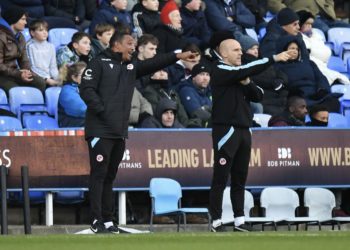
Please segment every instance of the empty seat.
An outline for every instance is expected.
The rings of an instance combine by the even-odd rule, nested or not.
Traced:
[[[254,114],[253,120],[256,120],[254,121],[261,125],[261,127],[268,127],[268,123],[271,117],[271,115],[267,114]]]
[[[318,37],[324,42],[326,42],[326,37],[324,33],[321,29],[316,28],[312,28],[313,35],[317,36]]]
[[[293,190],[288,188],[282,187],[268,187],[263,190],[260,197],[261,207],[264,209],[266,217],[272,218],[275,220],[280,220],[279,224],[287,224],[289,230],[291,224],[297,225],[297,230],[299,224],[313,224],[318,225],[318,220],[314,218],[310,217],[296,217],[296,210],[299,206],[299,198],[297,193]]]
[[[22,130],[22,125],[21,123],[17,118],[5,116],[0,116],[0,131],[2,132],[18,130]]]
[[[247,33],[249,36],[257,41],[258,41],[258,36],[255,30],[253,29],[245,28],[247,29],[245,29]]]
[[[334,28],[330,28],[328,31],[328,42],[331,42],[334,46],[334,54],[336,55],[340,55],[341,57],[340,53],[342,49],[341,48],[343,44],[349,42],[350,32],[350,28],[345,28],[338,27]]]
[[[28,42],[31,38],[31,37],[30,33],[29,28],[26,28],[22,31],[20,32],[22,33],[24,37],[26,42]]]
[[[260,224],[262,225],[262,229],[264,229],[264,225],[272,225],[276,228],[276,222],[278,222],[270,218],[264,217],[253,217],[251,216],[251,212],[254,207],[254,201],[253,194],[246,190],[245,189],[244,206],[245,222],[250,224],[253,225]],[[234,216],[232,208],[232,205],[230,197],[230,187],[226,187],[224,191],[223,197],[222,212],[222,217],[221,217],[223,225],[229,225],[234,223]]]
[[[56,193],[55,192],[54,201],[61,204],[75,204],[83,202],[85,199],[84,192],[82,191],[60,191]]]
[[[320,221],[320,224],[330,224],[334,229],[334,224],[338,224],[338,228],[340,231],[340,225],[344,223],[350,223],[350,217],[333,217],[333,210],[336,204],[335,201],[335,197],[333,193],[329,190],[324,188],[306,188],[304,192],[304,205],[308,208],[308,212],[309,216],[316,218]]]
[[[9,99],[11,110],[12,112],[16,114],[18,118],[22,119],[22,113],[39,112],[47,112],[47,110],[42,93],[40,90],[32,87],[14,87],[10,89],[9,94]]]
[[[54,28],[49,30],[48,39],[48,41],[55,45],[56,50],[61,47],[66,45],[71,42],[71,39],[74,33],[78,32],[78,30],[77,29],[69,28]]]
[[[36,115],[32,115],[24,116],[23,119],[23,127],[31,130],[51,130],[59,128],[57,121],[53,118],[46,115],[38,114],[34,114]]]
[[[2,89],[0,89],[0,108],[3,109],[10,110],[9,103],[8,105],[8,101],[5,91]]]
[[[341,114],[337,113],[331,113],[333,112],[329,113],[328,127],[335,128],[343,128],[348,127],[347,121],[346,117]]]
[[[161,215],[176,215],[178,219],[178,225],[177,229],[179,232],[181,217],[183,218],[184,224],[186,230],[186,213],[200,213],[208,215],[208,226],[209,230],[211,221],[209,212],[207,208],[185,208],[181,207],[182,190],[180,184],[176,181],[172,179],[166,178],[152,178],[150,182],[150,187],[149,191],[152,202],[150,224],[150,231],[153,227],[153,217]]]
[[[259,29],[259,33],[258,36],[260,42],[266,34],[266,27],[263,27]]]
[[[58,101],[60,93],[62,88],[60,87],[50,87],[45,90],[45,97],[47,108],[49,115],[54,116],[55,119],[58,120]]]
[[[345,64],[341,58],[336,56],[331,56],[329,59],[327,66],[328,68],[336,71],[342,73],[347,73],[347,68]]]

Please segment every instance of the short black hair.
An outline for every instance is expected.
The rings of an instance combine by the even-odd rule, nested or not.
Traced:
[[[186,52],[189,51],[195,53],[197,53],[201,55],[202,54],[200,49],[196,44],[192,43],[188,43],[182,48],[182,52]]]
[[[130,35],[129,33],[119,32],[115,32],[111,38],[109,44],[110,48],[112,48],[116,42],[120,42],[119,43],[123,40],[126,35]]]
[[[287,106],[288,108],[295,105],[297,101],[301,100],[305,100],[303,97],[295,95],[296,96],[292,96],[288,98],[287,102]]]
[[[73,44],[74,43],[79,43],[79,41],[83,39],[85,37],[87,37],[91,42],[91,38],[90,35],[84,32],[79,31],[75,33],[74,33],[71,40]]]
[[[321,111],[325,111],[329,112],[329,110],[327,106],[322,104],[318,104],[313,106],[312,106],[309,111],[310,118],[311,117],[312,117],[317,113]]]

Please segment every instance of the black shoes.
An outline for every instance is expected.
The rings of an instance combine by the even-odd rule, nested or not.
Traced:
[[[108,230],[107,230],[103,222],[101,222],[97,220],[96,219],[90,227],[90,230],[95,234],[105,234],[112,233]]]
[[[211,228],[211,232],[226,232],[226,227],[221,224],[215,227],[212,225]]]
[[[111,233],[115,234],[119,234],[120,233],[119,230],[118,226],[114,224],[113,225],[107,228],[107,230]]]
[[[233,231],[238,232],[250,232],[255,230],[250,226],[251,225],[244,223],[246,224],[242,224],[238,226],[234,226]]]

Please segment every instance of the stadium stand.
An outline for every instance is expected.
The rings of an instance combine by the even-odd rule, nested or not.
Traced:
[[[186,230],[186,214],[189,213],[189,214],[198,213],[207,214],[208,218],[208,229],[210,230],[211,221],[209,212],[207,208],[185,208],[181,207],[182,190],[180,184],[176,181],[172,179],[166,178],[152,178],[150,182],[149,193],[152,200],[152,205],[150,223],[150,231],[154,230],[153,229],[153,220],[154,216],[165,215],[177,215],[178,219],[177,232],[180,228],[181,216],[183,217],[184,225],[184,230]]]

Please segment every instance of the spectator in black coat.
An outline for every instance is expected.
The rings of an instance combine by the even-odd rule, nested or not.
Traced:
[[[201,0],[182,0],[182,6],[180,9],[181,18],[182,18],[183,35],[187,42],[196,44],[200,48],[203,50],[208,47],[211,34],[210,30],[208,26],[206,18],[204,14],[203,10],[201,10]]]
[[[162,24],[160,19],[159,6],[159,2],[156,0],[140,0],[140,3],[138,3],[133,7],[132,11],[132,15],[133,21],[138,38],[139,37],[146,33],[150,33],[158,26]]]
[[[158,38],[159,42],[158,51],[160,53],[168,52],[172,52],[183,48],[186,44],[186,40],[182,36],[183,30],[181,24],[181,18],[179,10],[176,4],[173,0],[169,0],[164,6],[161,11],[160,17],[163,24],[159,26],[151,33]]]
[[[325,76],[320,71],[315,63],[309,59],[309,55],[307,54],[301,49],[303,42],[300,37],[292,36],[285,36],[279,40],[277,51],[283,51],[287,50],[293,53],[290,53],[291,57],[287,62],[275,64],[275,67],[283,72],[287,75],[288,79],[287,89],[296,89],[304,93],[304,97],[307,103],[308,107],[322,103],[328,107],[331,112],[339,112],[339,102],[337,99],[338,95],[330,92],[330,86]]]

